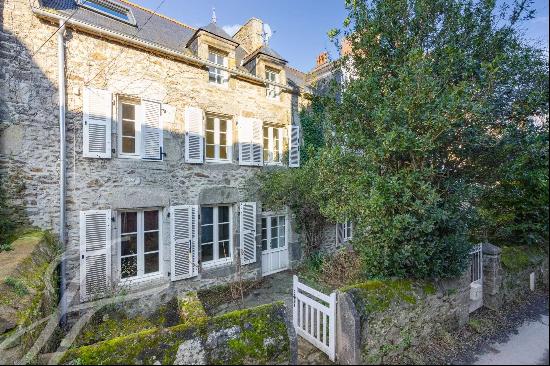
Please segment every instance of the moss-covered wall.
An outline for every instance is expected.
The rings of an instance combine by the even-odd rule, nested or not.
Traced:
[[[56,259],[60,252],[56,239],[49,233],[38,231],[25,233],[12,244],[14,248],[20,245],[29,245],[34,249],[22,258],[13,258],[20,261],[13,271],[0,282],[0,316],[5,321],[13,322],[16,327],[25,327],[53,313],[57,306],[58,300],[58,277],[57,266],[58,262]],[[31,347],[43,328],[43,326],[38,326],[31,331],[24,333],[18,341],[16,352],[10,352],[13,357],[19,357]],[[0,335],[0,339],[8,337],[14,333],[18,328],[13,328],[3,335]],[[10,256],[12,252],[4,252],[3,255]]]
[[[415,354],[414,347],[427,339],[436,331],[442,329],[450,330],[455,329],[467,322],[468,316],[469,294],[469,282],[467,273],[459,279],[437,283],[415,282],[404,280],[374,280],[341,289],[345,296],[349,296],[357,314],[360,331],[357,354],[355,362],[366,364],[373,364],[390,363],[397,357],[409,357]],[[408,359],[414,361],[414,357]]]
[[[163,364],[282,364],[291,362],[291,343],[296,340],[288,334],[288,316],[284,303],[275,303],[241,311],[237,311],[213,318],[197,317],[196,321],[162,329],[154,328],[126,336],[115,338],[92,345],[69,350],[62,359],[62,363],[83,364],[152,364],[158,361]],[[187,306],[179,306],[183,312],[187,311]]]
[[[502,247],[501,260],[503,272],[501,289],[498,291],[502,292],[503,302],[508,302],[516,300],[524,296],[530,289],[530,277],[531,273],[535,273],[536,286],[548,286],[548,253],[546,248],[535,246],[529,247],[519,246],[514,247]]]

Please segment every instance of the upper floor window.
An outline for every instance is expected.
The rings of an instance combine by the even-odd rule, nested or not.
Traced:
[[[121,279],[129,279],[143,277],[160,273],[160,224],[161,216],[159,210],[141,210],[139,211],[124,211],[119,214],[120,241],[119,256],[120,275]]]
[[[282,162],[283,148],[283,135],[284,129],[280,127],[273,127],[263,126],[263,157],[264,163],[268,163],[279,164]]]
[[[209,81],[214,84],[223,85],[227,83],[228,79],[227,72],[220,68],[209,66]],[[227,56],[215,51],[209,50],[209,61],[210,61],[218,65],[227,67]]]
[[[349,220],[344,223],[338,223],[337,226],[337,238],[338,244],[342,244],[348,241],[348,240],[352,239],[353,235],[353,224]]]
[[[112,18],[134,25],[136,24],[135,19],[130,8],[124,6],[114,2],[107,0],[78,0],[79,5]]]
[[[119,157],[129,157],[153,160],[162,160],[163,154],[163,130],[161,114],[162,114],[161,103],[153,101],[136,98],[119,97],[118,102],[118,133]]]
[[[231,121],[223,118],[213,117],[207,116],[206,123],[206,159],[214,161],[230,161],[232,158],[232,125]]]
[[[278,99],[279,97],[279,87],[271,83],[278,83],[279,81],[279,74],[277,71],[270,69],[266,69],[266,79],[268,83],[267,86],[266,93],[268,98],[273,99]]]
[[[200,242],[201,252],[201,262],[203,266],[209,266],[228,263],[232,261],[232,243],[231,236],[232,231],[230,206],[203,206],[201,209],[200,221],[201,220]]]

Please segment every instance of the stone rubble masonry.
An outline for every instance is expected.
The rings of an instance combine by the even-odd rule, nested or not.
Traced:
[[[239,29],[233,37],[245,50],[251,53],[263,45],[263,40],[262,36],[263,32],[263,21],[257,18],[252,18]]]
[[[185,164],[184,159],[184,107],[189,106],[201,107],[205,112],[226,116],[233,121],[235,143],[237,136],[235,125],[238,116],[257,117],[266,123],[284,126],[299,122],[299,108],[306,102],[297,94],[284,92],[278,102],[266,98],[265,86],[233,78],[226,88],[208,83],[208,70],[70,28],[66,31],[67,153],[66,233],[69,261],[67,268],[70,279],[79,272],[79,212],[85,210],[157,207],[162,209],[162,227],[161,270],[165,277],[159,282],[168,283],[167,273],[170,269],[169,207],[173,205],[211,203],[233,204],[233,247],[236,255],[238,246],[238,202],[252,199],[244,182],[262,168],[239,166],[235,160],[238,155],[236,143],[233,150],[233,162],[226,164]],[[47,41],[58,26],[34,16],[27,0],[5,0],[0,3],[0,172],[4,175],[21,174],[26,182],[20,200],[32,225],[58,232],[59,212],[59,145],[56,36]],[[86,85],[111,91],[116,95],[133,95],[160,101],[176,108],[176,117],[173,123],[164,126],[164,150],[167,155],[163,161],[148,161],[119,158],[116,153],[111,159],[91,159],[82,157],[82,114],[83,92]],[[224,282],[235,272],[233,266],[203,272],[199,277],[190,281],[179,281],[178,286],[188,287],[203,286]],[[258,245],[258,262],[245,267],[245,276],[260,276],[260,249]],[[112,245],[112,277],[117,279],[117,247]],[[299,245],[298,237],[292,229],[289,238],[290,247]],[[117,149],[117,125],[115,120],[112,129],[113,148]],[[143,283],[141,287],[158,286],[158,282]],[[117,228],[114,222],[112,236],[116,238]],[[218,191],[218,198],[209,193]],[[257,213],[262,212],[260,202]],[[290,253],[300,253],[295,248]],[[44,41],[44,46],[36,52]]]

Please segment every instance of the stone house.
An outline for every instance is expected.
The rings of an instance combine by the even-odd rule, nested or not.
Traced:
[[[232,36],[219,27],[214,16],[210,24],[197,29],[124,0],[4,0],[0,5],[0,172],[7,176],[6,187],[9,191],[15,181],[23,184],[12,200],[23,207],[32,225],[58,232],[66,248],[65,276],[79,286],[80,302],[106,295],[122,286],[133,291],[153,286],[170,285],[181,291],[232,281],[237,273],[245,278],[257,278],[293,267],[301,258],[300,243],[290,213],[265,211],[246,182],[259,170],[299,167],[300,145],[299,109],[306,103],[303,95],[309,91],[305,73],[290,67],[285,59],[264,42],[262,21],[253,17]],[[328,248],[332,248],[337,235],[334,226],[327,231]],[[344,232],[351,237],[351,226]]]

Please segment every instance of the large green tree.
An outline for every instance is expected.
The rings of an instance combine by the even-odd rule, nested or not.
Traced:
[[[363,260],[365,273],[370,276],[430,277],[440,278],[458,275],[466,266],[472,237],[481,222],[476,212],[488,190],[503,181],[508,161],[496,159],[495,151],[505,155],[506,134],[528,124],[529,117],[548,114],[548,65],[546,52],[528,44],[522,37],[520,22],[533,16],[527,0],[497,9],[493,1],[439,0],[347,0],[348,17],[344,29],[329,32],[333,38],[343,34],[352,42],[353,54],[340,61],[351,77],[331,98],[314,98],[310,113],[317,116],[308,120],[323,121],[323,146],[309,154],[305,168],[313,174],[308,195],[315,198],[321,214],[332,221],[351,220],[355,223],[353,245]],[[548,175],[538,174],[539,179],[548,181]]]

